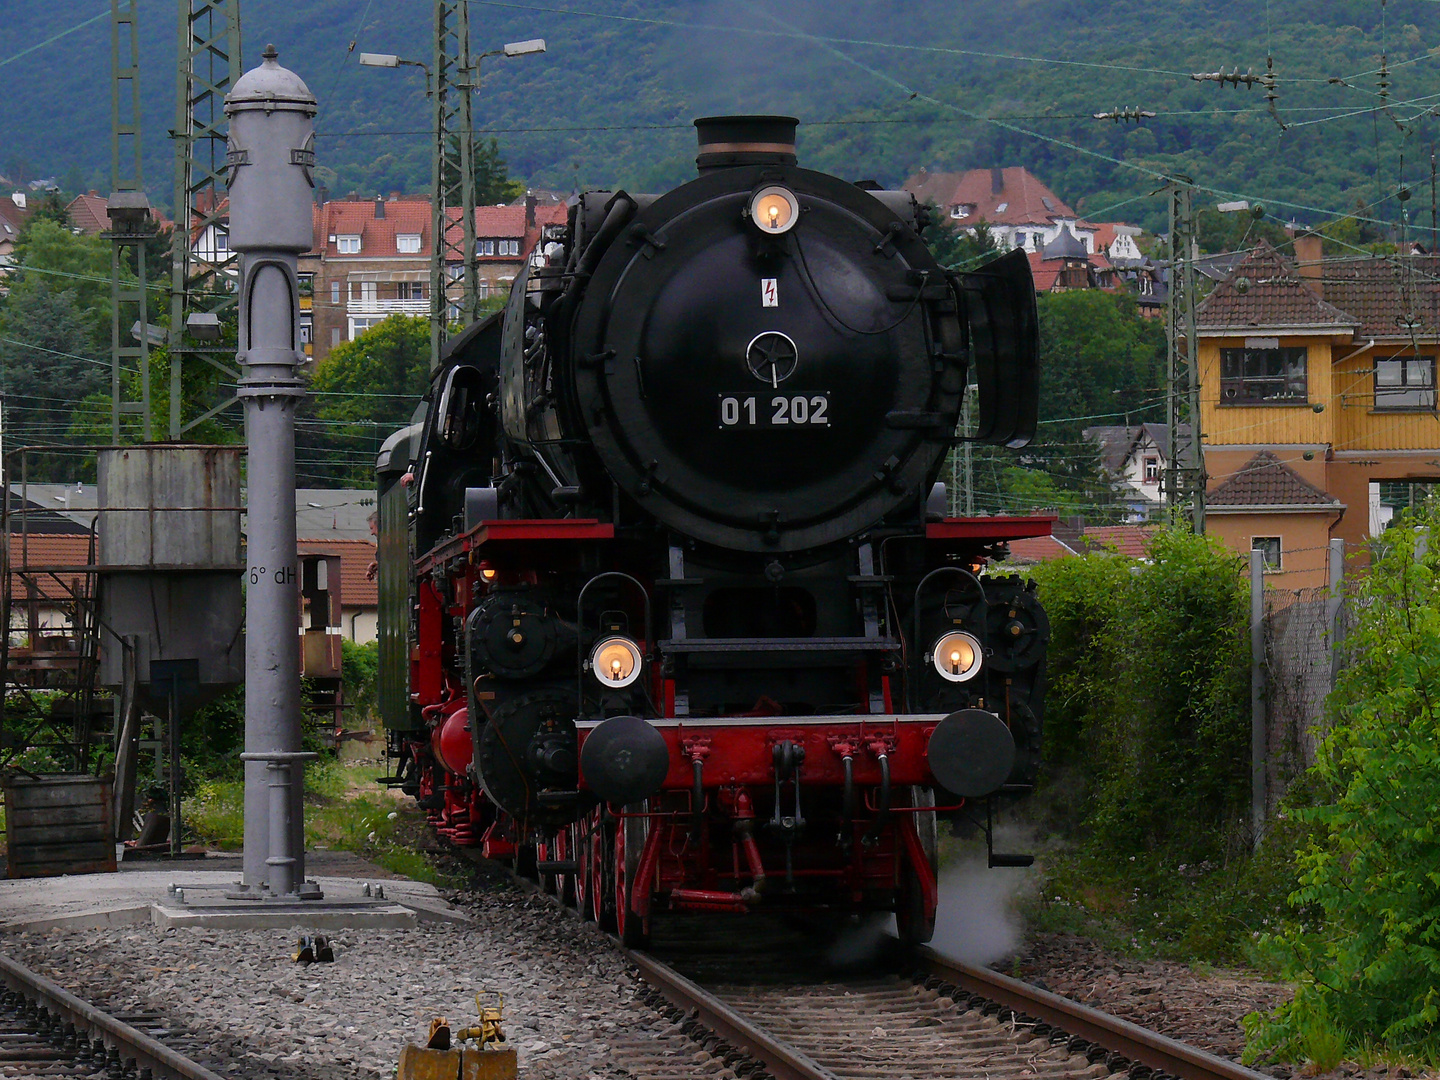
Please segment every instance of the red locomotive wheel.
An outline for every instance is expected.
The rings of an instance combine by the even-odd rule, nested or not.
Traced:
[[[643,919],[634,912],[631,890],[637,876],[648,830],[648,818],[641,816],[626,816],[616,824],[614,854],[615,908],[616,928],[623,944],[628,948],[644,948],[649,944],[650,921],[648,916]],[[626,805],[626,814],[644,814],[648,808],[648,803]]]
[[[616,929],[613,884],[614,871],[611,863],[614,845],[610,834],[613,826],[605,820],[605,813],[602,807],[596,811],[592,824],[590,849],[592,902],[595,923],[603,930],[610,933]]]
[[[896,917],[897,931],[901,940],[911,945],[928,943],[933,937],[936,921],[934,913],[926,918],[923,893],[918,874],[908,858],[902,855],[900,887],[896,895]],[[936,816],[932,811],[914,814],[914,825],[932,877],[938,874],[938,838]],[[910,805],[914,807],[933,807],[935,802],[934,792],[931,788],[912,786],[910,790]]]
[[[555,857],[552,851],[552,845],[543,840],[536,840],[535,845],[535,858],[537,863],[545,862]],[[554,895],[556,891],[556,875],[546,872],[537,872],[538,880],[543,891],[548,894]]]
[[[594,921],[594,914],[591,907],[590,860],[589,847],[590,823],[587,819],[575,823],[569,827],[577,865],[577,870],[574,880],[574,905],[582,918],[588,921]]]
[[[567,861],[574,857],[574,850],[570,843],[569,827],[557,831],[550,845],[552,859],[561,862]],[[563,904],[569,905],[573,903],[575,874],[565,871],[559,871],[553,875],[555,893]]]

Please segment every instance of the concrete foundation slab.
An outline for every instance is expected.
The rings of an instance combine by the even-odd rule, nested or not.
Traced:
[[[244,901],[209,903],[156,903],[150,909],[154,925],[164,929],[187,927],[230,929],[281,929],[330,930],[369,928],[413,928],[419,921],[414,910],[395,903],[349,904],[321,900],[301,903],[275,903]]]
[[[259,901],[228,901],[224,894],[240,881],[240,859],[223,855],[177,865],[122,864],[121,872],[0,881],[0,934],[139,925],[252,928],[259,927],[296,927],[312,930],[372,927],[410,927],[421,921],[470,922],[468,917],[448,904],[433,885],[395,877],[352,856],[337,862],[347,876],[315,876],[325,899],[280,905]],[[184,890],[183,902],[174,895],[172,885]],[[383,896],[366,895],[367,885],[372,894],[383,889]],[[375,877],[358,876],[374,869]]]

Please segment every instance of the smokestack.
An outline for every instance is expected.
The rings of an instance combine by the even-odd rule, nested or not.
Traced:
[[[1302,281],[1317,297],[1324,298],[1322,255],[1322,239],[1319,234],[1310,232],[1296,234],[1294,245],[1298,273]]]
[[[377,195],[374,204],[374,216],[376,220],[384,220],[386,216],[385,203],[382,196]]]
[[[702,173],[712,169],[757,164],[775,164],[792,166],[796,164],[796,133],[798,119],[791,117],[763,115],[700,118],[694,121],[699,145],[696,161],[697,169]]]
[[[991,168],[991,175],[992,194],[997,195],[1003,191],[1004,185],[1003,168]]]
[[[527,229],[535,227],[535,215],[537,200],[533,193],[527,191],[525,197],[525,221]]]

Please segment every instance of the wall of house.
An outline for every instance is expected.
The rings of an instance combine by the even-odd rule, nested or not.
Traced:
[[[1211,446],[1207,435],[1205,457],[1207,488],[1212,490],[1229,479],[1249,462],[1257,452],[1263,449],[1272,454],[1306,481],[1322,490],[1329,491],[1329,475],[1326,458],[1327,447],[1325,443],[1278,445],[1257,445]]]
[[[1426,482],[1440,484],[1440,449],[1414,452],[1358,451],[1337,451],[1328,465],[1328,490],[1347,505],[1346,513],[1334,530],[1334,534],[1346,540],[1348,550],[1358,550],[1370,535],[1370,487],[1371,483],[1400,482]],[[1429,419],[1432,427],[1437,426],[1433,414]]]
[[[1221,378],[1220,357],[1223,348],[1244,348],[1244,336],[1201,339],[1198,349],[1201,396],[1202,432],[1207,445],[1230,444],[1326,444],[1332,441],[1332,431],[1338,410],[1332,407],[1331,337],[1294,335],[1279,338],[1282,347],[1305,347],[1307,351],[1307,402],[1302,404],[1220,405]],[[1326,406],[1319,414],[1313,410],[1316,403]]]
[[[378,618],[376,609],[370,608],[346,607],[342,606],[342,632],[347,639],[357,644],[366,644],[378,640]]]
[[[1209,510],[1206,517],[1206,531],[1248,561],[1253,537],[1280,537],[1282,552],[1281,571],[1267,573],[1266,580],[1276,588],[1292,590],[1328,586],[1328,545],[1331,523],[1335,517],[1333,512],[1247,513],[1226,513]]]
[[[1424,449],[1440,446],[1440,427],[1433,409],[1375,409],[1374,372],[1377,358],[1420,355],[1435,357],[1438,350],[1433,346],[1416,349],[1410,345],[1399,346],[1379,344],[1363,353],[1349,342],[1334,347],[1334,395],[1331,406],[1335,409],[1334,448],[1338,450]]]

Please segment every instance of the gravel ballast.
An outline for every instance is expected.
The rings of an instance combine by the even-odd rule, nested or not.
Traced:
[[[213,1050],[206,1063],[234,1080],[278,1076],[318,1080],[378,1080],[392,1076],[403,1044],[412,1041],[422,1045],[431,1019],[444,1015],[458,1027],[475,1021],[475,992],[498,991],[504,995],[507,1036],[519,1053],[521,1076],[578,1080],[634,1076],[611,1046],[628,1047],[633,1056],[701,1067],[705,1076],[731,1075],[635,994],[640,985],[616,950],[594,929],[494,874],[482,889],[452,896],[476,924],[427,923],[413,929],[334,931],[335,962],[301,965],[291,960],[298,931],[127,928],[6,935],[2,945],[13,958],[111,1013],[152,1013],[199,1036]]]

